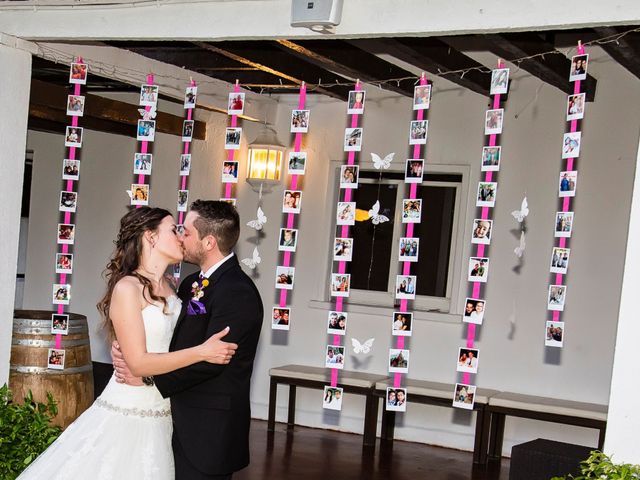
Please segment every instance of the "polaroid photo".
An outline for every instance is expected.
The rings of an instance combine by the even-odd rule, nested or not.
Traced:
[[[502,69],[495,69],[492,71],[490,91],[490,95],[502,94],[506,94],[508,92],[509,74],[509,70],[507,67]]]
[[[564,336],[565,322],[555,321],[546,321],[545,346],[552,347],[563,347],[563,340]]]
[[[566,286],[562,285],[550,285],[548,295],[548,310],[557,311],[563,311],[565,303],[566,295]]]
[[[420,223],[421,219],[421,215],[422,199],[403,199],[402,223]]]
[[[501,156],[501,146],[484,146],[482,152],[482,158],[481,171],[499,171],[500,162]]]
[[[178,278],[180,278],[181,274],[181,270],[182,264],[180,263],[175,263],[177,264],[173,264],[173,269],[172,271],[173,277]]]
[[[222,167],[222,183],[238,183],[238,175],[239,161],[224,161]]]
[[[182,154],[180,158],[180,176],[187,176],[190,174],[191,164],[191,154]]]
[[[465,348],[460,347],[459,349],[457,365],[457,371],[467,373],[477,373],[479,358],[479,349]]]
[[[479,182],[478,185],[476,207],[493,207],[495,206],[497,187],[497,182]]]
[[[405,183],[422,183],[423,181],[424,160],[418,159],[409,159],[406,161],[405,176]]]
[[[463,322],[467,323],[471,323],[481,325],[483,321],[483,318],[486,305],[486,301],[483,299],[466,298],[465,303],[465,308],[463,314]]]
[[[196,107],[197,92],[198,86],[190,86],[185,89],[184,108],[187,109],[192,109]]]
[[[159,87],[155,85],[142,85],[141,88],[139,105],[144,106],[154,106],[157,104]]]
[[[325,364],[326,368],[340,369],[344,369],[345,350],[344,346],[327,345],[326,351]]]
[[[65,159],[63,160],[62,177],[63,180],[72,180],[76,181],[79,180],[79,175],[80,161],[77,160]]]
[[[298,229],[293,229],[281,228],[280,230],[278,250],[281,251],[286,251],[295,252],[296,250],[298,235]]]
[[[324,409],[340,411],[342,406],[343,388],[337,387],[325,386],[323,394],[323,407]]]
[[[67,335],[69,330],[69,314],[52,314],[51,334],[56,334]]]
[[[242,128],[226,128],[225,133],[225,150],[239,150],[241,141],[242,133]]]
[[[178,192],[177,207],[177,211],[180,212],[185,212],[187,211],[188,201],[188,197],[189,191],[187,190],[179,190]]]
[[[82,85],[86,84],[87,78],[88,69],[88,65],[84,63],[72,62],[70,68],[69,83],[74,84],[82,84]]]
[[[407,389],[403,388],[387,387],[386,394],[385,410],[390,411],[406,412],[407,396]]]
[[[427,139],[428,120],[417,120],[410,122],[410,127],[409,144],[412,145],[421,144],[419,145],[426,144]]]
[[[305,152],[289,152],[288,165],[288,173],[292,175],[304,175],[306,167],[307,153]]]
[[[152,168],[152,154],[148,153],[144,154],[140,153],[134,153],[134,166],[133,170],[134,174],[150,175]]]
[[[353,165],[342,165],[340,172],[340,188],[347,189],[358,189],[359,166]]]
[[[362,144],[363,130],[362,128],[345,128],[344,147],[344,151],[361,151]]]
[[[301,205],[302,191],[296,190],[285,190],[283,194],[283,200],[282,213],[293,213],[298,214],[300,213]]]
[[[239,115],[243,114],[244,110],[245,98],[245,93],[237,93],[233,92],[229,93],[228,100],[228,115]]]
[[[485,283],[487,282],[489,266],[489,258],[483,257],[472,257],[469,259],[468,270],[468,281],[473,282],[480,282]]]
[[[392,335],[397,336],[412,336],[412,327],[413,313],[394,311],[392,319]]]
[[[70,301],[71,291],[71,284],[54,284],[52,288],[52,303],[58,305],[68,305]]]
[[[59,274],[69,274],[73,273],[73,254],[65,253],[56,253],[56,263],[55,272]]]
[[[416,293],[416,283],[417,277],[414,275],[396,275],[395,296],[396,299],[405,299],[414,300]]]
[[[79,127],[67,126],[65,134],[65,147],[74,147],[78,148],[82,147],[83,132],[83,128]]]
[[[347,114],[363,114],[366,92],[362,90],[355,90],[349,92],[348,99],[348,103]]]
[[[566,248],[554,247],[552,253],[550,268],[550,272],[553,273],[566,275],[567,272],[570,253],[570,249]]]
[[[399,262],[417,262],[419,254],[419,247],[420,239],[416,237],[401,237],[399,241]]]
[[[294,285],[295,267],[277,266],[276,269],[275,288],[278,289],[292,290]]]
[[[309,126],[310,110],[292,110],[291,121],[291,133],[307,133]]]
[[[569,133],[565,133],[563,138],[562,159],[572,158],[578,158],[580,153],[581,139],[581,132],[571,132]]]
[[[560,172],[559,183],[559,197],[574,197],[576,192],[577,180],[578,171],[564,171]]]
[[[75,224],[57,224],[57,244],[74,244],[75,234]]]
[[[70,191],[60,191],[59,207],[59,211],[67,212],[71,212],[76,213],[78,193]]]
[[[153,142],[155,138],[155,134],[156,124],[155,120],[138,120],[137,137],[137,141],[142,141]]]
[[[586,93],[581,93],[568,96],[567,105],[566,120],[568,121],[582,119],[584,115],[586,100]]]
[[[182,137],[182,141],[185,142],[190,142],[192,141],[194,125],[196,123],[192,120],[184,120],[183,122]]]
[[[338,202],[336,215],[336,219],[337,225],[355,225],[355,220],[356,202]]]
[[[555,237],[571,237],[574,218],[574,212],[556,212],[555,223]]]
[[[327,334],[345,335],[348,316],[348,313],[342,312],[331,311],[328,313],[327,330]]]
[[[60,370],[64,370],[65,354],[65,349],[48,349],[48,363],[47,368],[50,369]]]
[[[176,233],[179,235],[184,235],[185,231],[184,228],[184,224],[177,224],[176,227]]]
[[[233,198],[220,198],[219,201],[223,201],[230,204],[231,205],[236,206],[237,199]]]
[[[465,409],[469,410],[473,410],[476,390],[476,386],[464,384],[456,383],[454,390],[453,407]]]
[[[149,201],[149,190],[150,186],[147,184],[131,184],[131,205],[148,205]]]
[[[272,330],[290,330],[290,319],[291,309],[288,307],[273,307],[272,312]]]
[[[473,223],[472,238],[472,244],[480,244],[489,245],[491,241],[492,227],[493,220],[483,219],[474,219]]]
[[[350,274],[331,273],[331,296],[338,297],[349,297],[350,291]]]
[[[389,349],[389,367],[388,371],[391,373],[408,373],[409,363],[409,353],[410,353],[408,349]]]
[[[504,109],[492,109],[486,111],[485,118],[485,135],[500,134],[502,133],[503,125],[504,113]]]
[[[75,95],[68,95],[67,108],[66,112],[68,116],[73,116],[82,117],[83,115],[85,103],[85,96]]]
[[[343,261],[352,261],[353,246],[354,238],[348,238],[336,237],[334,241],[333,260],[338,262]]]
[[[431,85],[419,85],[414,88],[413,106],[413,110],[418,110],[429,109],[430,105],[431,89]]]
[[[580,55],[576,55],[572,57],[569,81],[585,80],[587,76],[588,62],[589,54],[584,54]]]

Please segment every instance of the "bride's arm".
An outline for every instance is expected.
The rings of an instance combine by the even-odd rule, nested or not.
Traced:
[[[226,334],[226,329],[215,335],[202,344],[197,346],[170,353],[149,353],[146,349],[146,339],[142,314],[142,300],[139,286],[135,280],[124,278],[115,285],[112,295],[109,314],[115,330],[120,347],[127,365],[132,374],[139,377],[157,375],[173,371],[203,361],[213,363],[227,363],[235,352],[236,345],[223,342],[219,339]]]

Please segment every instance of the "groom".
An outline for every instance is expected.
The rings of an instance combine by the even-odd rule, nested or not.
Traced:
[[[251,280],[242,270],[232,251],[239,237],[239,217],[235,207],[225,202],[196,200],[185,218],[183,239],[184,260],[200,266],[201,271],[186,277],[177,291],[182,301],[182,309],[175,328],[169,351],[179,350],[197,345],[229,325],[230,330],[223,340],[238,344],[237,351],[227,365],[200,363],[165,374],[143,378],[145,385],[155,385],[165,398],[170,397],[174,429],[172,442],[174,451],[176,480],[230,480],[233,473],[247,466],[249,461],[250,397],[250,381],[263,318],[263,307],[259,293]],[[115,375],[129,383],[137,383],[125,369]],[[113,351],[119,365],[117,352]]]

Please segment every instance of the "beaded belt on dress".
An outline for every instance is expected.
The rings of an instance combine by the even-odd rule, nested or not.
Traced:
[[[95,405],[127,416],[129,415],[133,416],[144,417],[153,417],[158,418],[163,417],[167,417],[171,415],[170,409],[155,410],[151,409],[127,408],[120,407],[112,404],[101,399],[98,399],[95,401]]]

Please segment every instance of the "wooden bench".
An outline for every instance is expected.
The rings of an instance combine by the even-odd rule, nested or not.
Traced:
[[[604,405],[556,399],[506,392],[500,392],[489,399],[490,426],[489,449],[488,454],[490,458],[501,458],[503,444],[505,417],[512,416],[597,429],[599,430],[598,449],[602,450],[604,443],[608,407]]]
[[[275,432],[275,417],[277,401],[277,384],[289,385],[289,390],[287,430],[293,430],[295,422],[296,387],[322,389],[331,383],[331,370],[326,368],[314,367],[299,365],[288,365],[270,369],[270,387],[267,431]],[[363,436],[363,445],[368,447],[375,446],[378,409],[378,399],[375,395],[375,383],[388,378],[387,376],[370,374],[345,370],[340,370],[338,387],[342,388],[345,393],[364,395],[366,400]]]
[[[407,402],[434,405],[453,408],[454,384],[443,383],[409,379],[404,379],[402,388],[407,388]],[[495,390],[477,388],[475,396],[474,409],[476,416],[473,462],[484,464],[487,460],[487,454],[489,431],[489,416],[487,407],[491,397],[499,392]],[[386,410],[383,403],[382,426],[381,438],[385,441],[393,441],[395,425],[395,412]],[[386,387],[393,387],[393,383],[390,379],[386,381],[381,381],[376,384],[376,395],[386,401]]]

